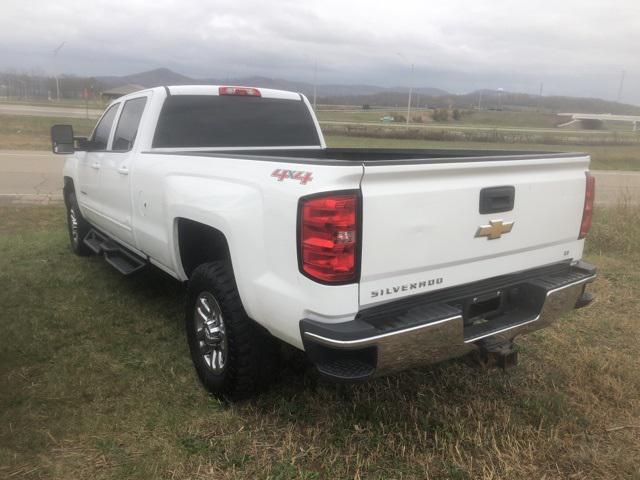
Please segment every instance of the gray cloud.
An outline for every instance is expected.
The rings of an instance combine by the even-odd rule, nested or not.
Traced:
[[[127,74],[163,65],[194,77],[234,77],[255,74],[311,81],[316,60],[319,83],[363,83],[387,85],[407,84],[411,62],[416,65],[413,84],[438,87],[457,92],[496,87],[534,93],[543,81],[548,94],[587,95],[615,99],[622,68],[628,71],[622,100],[640,104],[638,46],[640,42],[640,3],[635,0],[576,0],[527,2],[508,0],[451,0],[444,2],[399,0],[395,2],[328,0],[294,1],[144,0],[44,1],[2,0],[0,20],[0,69],[55,71],[94,75]],[[63,41],[67,42],[54,62],[52,50]]]

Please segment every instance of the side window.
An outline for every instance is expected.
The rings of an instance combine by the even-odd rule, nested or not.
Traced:
[[[127,101],[124,106],[118,122],[114,137],[112,150],[117,151],[127,151],[132,149],[136,137],[141,117],[145,107],[147,99],[145,96]]]
[[[103,116],[97,125],[94,132],[92,150],[106,150],[110,132],[118,109],[119,103],[111,106]]]

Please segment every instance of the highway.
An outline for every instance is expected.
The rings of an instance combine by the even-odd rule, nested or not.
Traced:
[[[62,200],[62,169],[64,161],[64,156],[55,155],[49,152],[37,151],[0,151],[0,203],[48,203]]]
[[[87,109],[80,107],[48,106],[11,104],[4,103],[0,103],[0,114],[11,115],[44,116],[55,117],[78,118],[87,118]],[[103,111],[102,109],[88,108],[88,118],[98,118]]]
[[[55,155],[49,152],[39,151],[0,151],[0,203],[48,203],[62,200],[62,169],[64,161],[64,156]],[[640,206],[640,172],[612,171],[593,171],[596,178],[596,203],[602,205],[614,205],[621,200]]]

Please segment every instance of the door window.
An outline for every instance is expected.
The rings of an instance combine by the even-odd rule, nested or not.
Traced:
[[[124,106],[117,125],[112,146],[112,150],[117,151],[129,151],[133,146],[137,133],[140,121],[147,101],[147,97],[140,97],[125,102]]]
[[[119,104],[114,104],[107,110],[98,123],[94,131],[92,149],[97,151],[106,150],[107,145],[112,126],[116,115]]]

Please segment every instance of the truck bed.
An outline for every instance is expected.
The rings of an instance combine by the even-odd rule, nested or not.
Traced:
[[[585,196],[585,173],[588,169],[589,157],[582,153],[560,153],[499,150],[337,148],[285,148],[281,149],[202,150],[163,152],[177,155],[270,162],[281,164],[305,164],[325,167],[358,165],[363,167],[359,188],[362,196],[362,246],[359,282],[359,304],[364,306],[510,273],[581,258],[583,243],[578,237]],[[489,238],[477,232],[502,229],[504,224],[505,231]],[[483,201],[494,205],[487,211],[483,211]]]
[[[467,149],[397,149],[375,148],[320,148],[318,149],[275,149],[215,150],[155,151],[147,153],[161,153],[177,155],[188,155],[208,157],[218,157],[247,158],[252,160],[273,161],[284,161],[291,163],[353,164],[354,163],[382,165],[386,164],[451,163],[460,162],[522,160],[547,158],[566,158],[586,155],[582,153],[565,152],[501,150]]]

